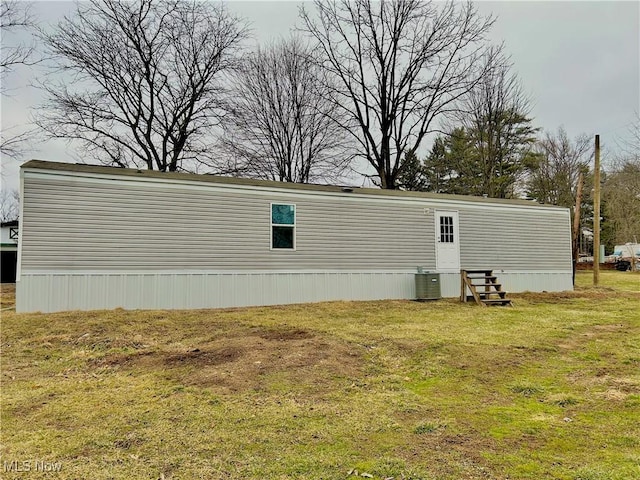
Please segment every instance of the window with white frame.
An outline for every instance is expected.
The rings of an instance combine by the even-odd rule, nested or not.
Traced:
[[[296,207],[292,204],[279,204],[271,203],[271,249],[288,249],[295,250]]]
[[[454,231],[453,216],[440,216],[440,237],[439,239],[440,243],[454,243]]]

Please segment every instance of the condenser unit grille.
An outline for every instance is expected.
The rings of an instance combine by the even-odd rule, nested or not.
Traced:
[[[415,275],[416,297],[417,300],[433,300],[441,298],[440,274],[436,273],[419,273]]]

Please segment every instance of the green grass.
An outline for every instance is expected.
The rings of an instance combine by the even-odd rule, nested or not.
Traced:
[[[24,314],[2,311],[2,384],[0,468],[13,461],[60,462],[62,470],[46,476],[61,479],[181,479],[350,478],[367,473],[375,478],[450,479],[640,479],[640,275],[603,271],[601,287],[590,287],[591,274],[579,273],[576,292],[516,295],[514,308],[483,308],[450,300],[422,303],[406,301],[348,302],[226,310],[176,311],[112,311]],[[35,478],[35,473],[1,472],[0,478]]]

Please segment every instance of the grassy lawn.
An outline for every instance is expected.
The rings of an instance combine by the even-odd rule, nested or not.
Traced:
[[[286,479],[345,479],[371,476],[377,479],[553,479],[596,480],[640,478],[640,274],[603,271],[601,288],[590,287],[591,273],[580,273],[577,292],[516,295],[514,308],[483,308],[450,300],[425,303],[405,301],[349,302],[226,310],[172,311],[106,311],[16,315],[10,309],[1,312],[2,388],[0,463],[32,461],[30,473],[0,472],[0,478],[114,479]],[[36,461],[61,464],[60,472],[34,473]],[[12,292],[4,290],[2,304],[5,309]]]

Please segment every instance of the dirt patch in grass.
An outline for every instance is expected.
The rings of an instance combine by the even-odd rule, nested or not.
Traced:
[[[398,454],[409,462],[415,461],[425,456],[425,452],[442,452],[430,458],[435,471],[444,478],[495,478],[490,475],[490,465],[480,452],[494,450],[496,446],[496,441],[487,436],[481,436],[476,433],[468,434],[448,432],[446,426],[431,433],[419,434],[414,435],[411,444],[407,446]],[[451,458],[459,458],[465,465],[466,473],[462,477],[459,468],[452,468]]]
[[[188,366],[202,367],[219,365],[235,361],[243,355],[244,350],[239,348],[225,347],[207,351],[196,349],[185,353],[181,353],[164,355],[163,361],[165,365],[172,367],[190,365]]]
[[[117,368],[122,367],[131,367],[135,365],[139,365],[142,362],[143,358],[151,356],[156,353],[151,351],[147,351],[144,352],[109,354],[103,357],[89,360],[88,362],[91,367],[113,367]]]
[[[285,328],[279,329],[269,329],[259,328],[252,330],[261,338],[267,340],[284,341],[306,339],[313,338],[314,335],[310,332],[295,328]]]
[[[164,347],[143,351],[109,353],[101,357],[89,359],[88,363],[91,367],[101,369],[107,368],[131,370],[141,373],[160,370],[167,377],[184,385],[213,388],[220,393],[238,392],[251,389],[256,390],[301,387],[321,391],[323,382],[336,377],[352,378],[362,374],[363,348],[329,337],[325,337],[300,329],[285,327],[262,328],[248,327],[219,335],[214,339],[186,349],[174,350]]]

